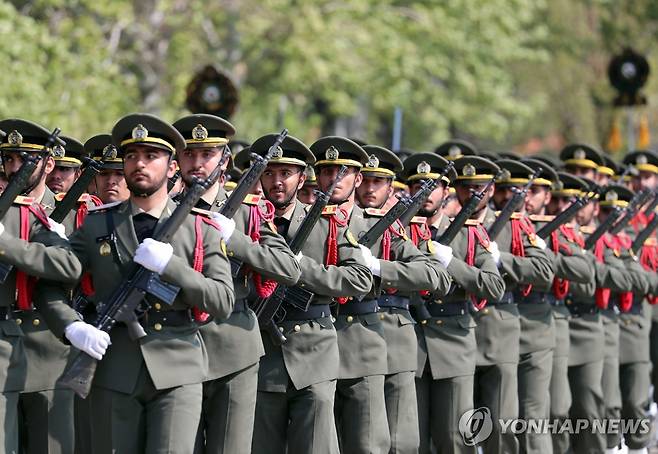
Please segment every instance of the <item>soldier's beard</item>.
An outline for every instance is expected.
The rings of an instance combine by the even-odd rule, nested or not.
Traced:
[[[423,208],[421,208],[420,210],[419,208],[418,215],[420,216],[430,218],[436,214],[438,210],[438,209],[431,210],[427,210]]]
[[[139,187],[132,182],[134,181],[126,179],[126,183],[129,190],[135,196],[144,198],[148,197],[152,195],[165,185],[168,180],[167,176],[165,175],[164,179],[157,183],[148,187]]]
[[[290,194],[286,194],[286,198],[285,199],[280,201],[276,201],[269,199],[268,200],[272,203],[275,208],[276,209],[280,210],[286,208],[295,200],[298,191],[294,191]]]

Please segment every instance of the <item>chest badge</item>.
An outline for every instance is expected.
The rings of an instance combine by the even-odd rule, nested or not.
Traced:
[[[108,241],[104,241],[100,243],[99,250],[99,254],[104,257],[107,256],[111,255],[111,247]]]

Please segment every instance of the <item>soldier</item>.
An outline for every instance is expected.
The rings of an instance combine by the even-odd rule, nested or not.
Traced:
[[[532,288],[549,288],[554,278],[553,263],[545,251],[546,243],[534,234],[534,228],[523,212],[525,208],[521,203],[520,212],[515,212],[498,237],[496,242],[501,252],[498,267],[505,282],[505,293],[503,297],[488,303],[488,308],[475,314],[478,351],[475,385],[476,403],[490,408],[493,420],[521,417],[525,419],[548,419],[550,409],[546,398],[549,390],[554,342],[552,311],[545,294],[530,296]],[[502,169],[500,177],[496,180],[494,194],[492,198],[495,208],[501,210],[513,195],[513,188],[520,190],[528,181],[533,169],[517,161],[502,159],[495,163]],[[493,434],[485,443],[483,448],[489,452],[514,452],[518,449],[512,433],[502,433],[495,423]],[[547,435],[527,432],[519,435],[518,444],[521,452],[550,452],[551,442]],[[489,228],[495,220],[494,212],[489,209],[484,215],[484,226]]]
[[[416,311],[419,345],[419,365],[416,377],[417,398],[419,413],[420,453],[430,453],[432,441],[440,453],[466,452],[475,453],[477,448],[465,444],[458,426],[460,418],[465,411],[473,409],[473,380],[477,351],[475,336],[475,323],[470,313],[473,304],[480,306],[488,300],[500,298],[504,291],[504,283],[498,271],[496,261],[500,258],[489,251],[496,251],[496,246],[489,241],[480,220],[493,189],[486,193],[473,215],[460,230],[449,246],[435,242],[449,225],[449,219],[439,211],[446,186],[439,185],[430,196],[419,214],[428,216],[425,227],[412,220],[411,236],[422,251],[437,258],[447,269],[455,285],[454,291],[443,298],[430,294],[424,296]],[[471,197],[471,190],[480,191],[499,169],[496,165],[486,160],[468,156],[454,161],[457,174],[452,176],[462,206]],[[421,180],[434,177],[447,165],[447,161],[432,153],[418,153],[405,160],[404,165],[409,177],[412,196],[419,190]],[[426,302],[427,314],[422,310]]]
[[[619,172],[619,167],[615,161],[605,154],[600,154],[604,164],[597,168],[597,177],[596,182],[599,186],[604,187],[608,185],[613,183],[617,177]]]
[[[384,378],[384,394],[390,438],[390,453],[416,453],[419,447],[418,424],[415,385],[416,356],[417,342],[409,307],[410,292],[414,290],[432,291],[441,296],[446,294],[450,286],[450,278],[442,265],[437,261],[432,261],[416,248],[399,225],[393,225],[385,232],[380,242],[371,248],[374,257],[379,257],[379,285],[370,295],[381,293],[377,299],[382,331],[386,346],[387,369]],[[369,155],[368,161],[361,171],[364,180],[356,190],[356,196],[367,226],[371,226],[384,216],[390,206],[386,205],[393,193],[392,181],[396,173],[403,170],[402,162],[389,150],[376,146],[364,146],[363,150]],[[361,317],[348,315],[346,320],[353,320],[344,331],[339,331],[339,336],[358,325],[353,321]],[[338,308],[339,314],[350,304],[362,303],[348,303]],[[346,439],[348,445],[347,452],[361,450],[353,448]],[[353,207],[352,220],[357,215],[358,209]],[[367,447],[367,443],[362,442],[363,447],[362,452]],[[372,381],[378,377],[367,377]]]
[[[103,160],[103,166],[98,175],[95,176],[96,195],[103,204],[107,204],[127,200],[130,194],[124,177],[123,162],[123,151],[115,148],[114,152],[108,157]],[[84,152],[94,160],[100,161],[109,147],[113,147],[111,135],[107,134],[99,134],[86,141],[84,145]]]
[[[287,304],[283,318],[276,322],[287,341],[278,346],[267,332],[262,332],[266,355],[261,359],[253,445],[253,453],[335,453],[339,452],[334,420],[334,398],[339,370],[338,345],[329,305],[334,296],[350,297],[367,293],[372,285],[372,276],[352,234],[346,226],[344,214],[333,205],[327,207],[302,248],[300,255],[302,273],[298,285],[314,294],[307,311]],[[265,195],[275,207],[274,225],[288,243],[294,238],[306,214],[306,209],[296,196],[304,181],[303,168],[315,161],[313,154],[301,141],[288,137],[275,161],[271,161],[261,179]],[[357,172],[352,168],[351,175],[342,180],[334,194],[341,200],[353,187]],[[259,153],[264,155],[275,139],[272,134]]]
[[[53,154],[55,165],[52,171],[46,178],[46,184],[51,191],[56,194],[67,192],[81,173],[82,162],[81,159],[83,152],[83,145],[76,139],[66,136],[60,136],[67,145],[54,147]]]
[[[474,146],[468,142],[463,140],[454,139],[454,140],[447,141],[435,148],[434,153],[449,161],[454,161],[464,156],[475,156],[477,153]]]
[[[564,171],[576,177],[583,177],[596,182],[598,169],[605,164],[600,152],[590,146],[583,144],[576,143],[568,145],[561,150],[560,155],[560,159],[564,164]]]
[[[273,208],[269,203],[255,196],[248,196],[232,220],[218,213],[228,197],[218,181],[204,195],[196,207],[212,212],[212,218],[220,225],[230,258],[242,264],[241,270],[233,279],[236,300],[233,311],[228,319],[211,321],[201,326],[200,331],[209,354],[209,370],[204,386],[203,409],[195,453],[250,453],[251,449],[258,379],[258,362],[264,351],[255,315],[248,305],[247,297],[251,286],[260,295],[270,286],[273,278],[285,285],[294,285],[302,271],[282,237],[276,234],[271,223]],[[196,178],[207,178],[221,161],[226,144],[235,131],[233,126],[224,119],[211,115],[197,114],[181,118],[173,125],[186,140],[186,149],[177,155],[183,181],[188,188]],[[265,141],[258,139],[251,148],[261,150]]]
[[[310,205],[314,203],[316,198],[315,193],[316,188],[317,190],[317,179],[314,170],[312,166],[307,166],[305,173],[306,177],[303,184],[302,188],[298,191],[298,198],[302,203]]]

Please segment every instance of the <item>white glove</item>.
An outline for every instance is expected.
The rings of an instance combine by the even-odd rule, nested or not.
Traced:
[[[50,226],[50,230],[56,233],[63,239],[67,239],[67,237],[65,233],[65,230],[64,225],[57,222],[50,218],[48,218],[49,226]]]
[[[65,328],[65,336],[73,346],[89,355],[97,360],[101,360],[111,342],[109,334],[89,324],[79,321],[72,323]]]
[[[229,241],[235,230],[236,226],[235,221],[226,217],[220,213],[216,212],[212,214],[212,218],[220,227],[220,235],[226,244],[228,245]]]
[[[301,251],[296,255],[294,256],[295,260],[299,263],[301,263],[301,259],[303,258],[303,255]]]
[[[139,264],[151,271],[161,274],[164,270],[171,259],[173,255],[173,248],[170,244],[157,241],[147,237],[137,248],[134,257],[134,262]]]
[[[448,267],[453,257],[453,249],[449,246],[443,245],[435,241],[432,241],[433,245],[435,249],[434,255],[437,259],[444,267]]]
[[[536,247],[541,248],[539,249],[545,250],[547,246],[545,241],[541,237],[535,236],[534,242]]]
[[[2,235],[3,234],[5,229],[3,224],[2,223],[1,221],[0,223],[0,235]]]
[[[379,259],[375,258],[372,254],[369,248],[365,246],[360,244],[359,247],[363,255],[364,259],[372,274],[376,276],[381,276],[381,267]]]
[[[493,257],[494,261],[497,267],[500,263],[500,252],[497,244],[494,240],[490,242],[489,250]]]

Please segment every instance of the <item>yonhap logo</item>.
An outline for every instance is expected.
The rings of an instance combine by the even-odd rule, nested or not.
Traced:
[[[459,430],[466,446],[474,446],[486,440],[492,434],[493,425],[490,408],[485,407],[478,408],[466,411],[460,418],[459,423]]]

